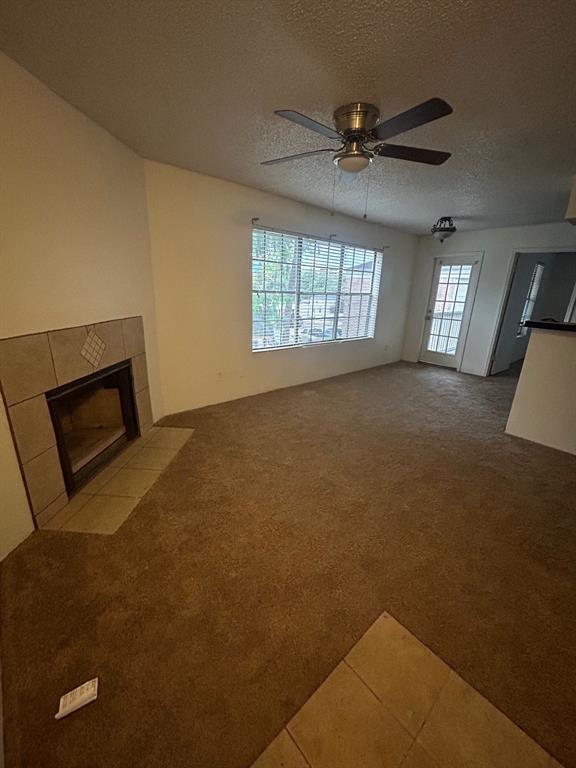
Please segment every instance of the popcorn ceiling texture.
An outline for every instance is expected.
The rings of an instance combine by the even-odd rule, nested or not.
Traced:
[[[210,3],[152,0],[114,1],[4,0],[0,14],[0,46],[40,79],[143,156],[330,208],[334,174],[329,156],[263,169],[260,160],[330,145],[329,141],[274,117],[273,109],[294,108],[330,124],[333,108],[353,100],[368,100],[378,105],[385,118],[432,96],[442,96],[454,106],[454,115],[404,135],[397,142],[453,151],[454,156],[440,168],[382,159],[370,169],[370,219],[417,233],[426,232],[438,215],[455,215],[462,230],[557,221],[562,220],[576,163],[574,83],[576,3],[560,0],[545,6],[534,0],[519,5],[493,0],[482,3],[442,0],[437,2],[364,0],[352,7],[343,0],[214,0]],[[349,183],[337,181],[335,209],[357,216],[363,215],[366,174]]]

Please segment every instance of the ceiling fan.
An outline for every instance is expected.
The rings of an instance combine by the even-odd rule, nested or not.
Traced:
[[[261,165],[271,165],[330,152],[334,155],[333,162],[344,171],[351,173],[358,173],[367,167],[374,157],[386,157],[434,165],[440,165],[450,157],[452,153],[387,143],[388,139],[452,113],[452,107],[441,98],[432,98],[388,120],[378,123],[380,115],[378,108],[371,104],[360,102],[351,103],[338,108],[334,113],[334,128],[322,124],[298,112],[290,110],[276,110],[275,114],[340,143],[341,147],[337,150],[333,147],[319,149],[264,161]]]

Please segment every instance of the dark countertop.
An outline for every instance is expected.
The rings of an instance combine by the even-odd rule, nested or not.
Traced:
[[[551,321],[536,321],[530,320],[524,322],[524,325],[529,328],[535,328],[548,330],[561,331],[576,332],[576,323],[571,323]]]

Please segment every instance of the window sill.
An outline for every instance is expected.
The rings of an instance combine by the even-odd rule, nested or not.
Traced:
[[[375,337],[357,337],[349,339],[340,339],[289,345],[273,347],[269,347],[254,349],[250,350],[254,353],[270,352],[300,349],[317,349],[321,347],[346,343],[357,342],[374,341]]]

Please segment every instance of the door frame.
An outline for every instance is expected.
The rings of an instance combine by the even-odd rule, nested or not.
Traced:
[[[506,287],[500,302],[497,314],[497,318],[492,335],[489,347],[489,353],[486,366],[483,375],[487,377],[491,376],[492,365],[494,361],[505,314],[507,308],[513,281],[516,272],[519,256],[525,254],[531,255],[535,254],[576,253],[576,245],[569,246],[551,246],[529,247],[517,247],[512,249],[512,258],[511,258],[506,279]]]
[[[428,364],[435,364],[420,360],[427,337],[428,312],[432,302],[432,296],[434,285],[434,278],[438,264],[447,261],[460,259],[464,263],[472,263],[477,269],[473,270],[470,284],[471,292],[467,297],[464,314],[462,320],[459,348],[454,359],[455,364],[454,368],[457,372],[461,370],[468,338],[469,327],[475,304],[485,251],[475,251],[471,252],[453,252],[435,256],[432,261],[432,271],[424,316],[422,324],[418,352],[418,361]]]

